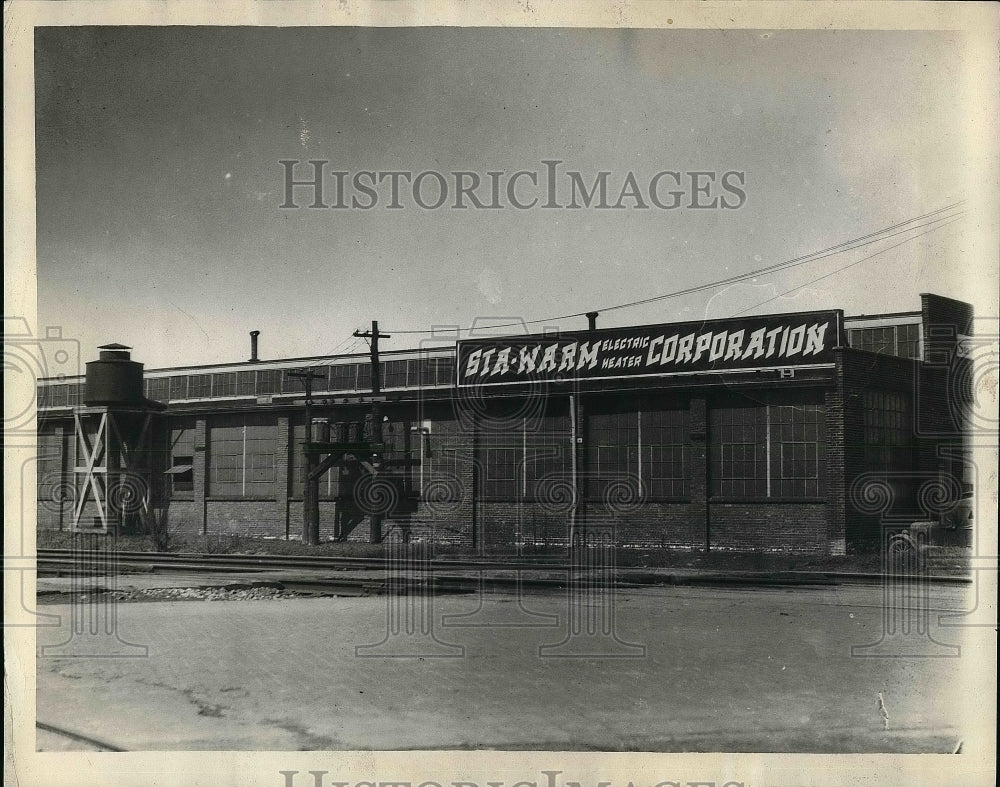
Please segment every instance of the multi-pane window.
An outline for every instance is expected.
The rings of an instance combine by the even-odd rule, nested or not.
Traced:
[[[236,395],[236,390],[237,376],[235,372],[225,372],[212,374],[212,397],[230,397]]]
[[[453,383],[454,371],[454,358],[448,357],[444,358],[423,358],[418,361],[410,361],[410,369],[408,383],[411,387],[422,386],[445,386]]]
[[[602,497],[611,485],[624,483],[634,486],[635,492],[652,499],[684,498],[688,494],[687,475],[688,410],[663,408],[591,413],[589,419],[587,495],[593,498]]]
[[[568,474],[570,441],[568,415],[537,417],[512,417],[500,423],[485,422],[478,433],[477,453],[479,458],[481,488],[484,499],[511,501],[549,498],[552,490],[547,488]]]
[[[571,447],[568,416],[526,420],[522,422],[524,463],[522,491],[527,499],[553,499],[551,485],[567,481],[571,465],[570,456]]]
[[[640,464],[639,472],[645,494],[653,499],[668,498],[681,498],[687,495],[686,445],[688,438],[689,410],[642,410],[638,415],[639,424]]]
[[[146,396],[153,400],[163,402],[167,401],[170,397],[170,378],[160,377],[162,378],[147,378],[147,385]]]
[[[259,369],[256,373],[256,391],[257,395],[267,395],[280,393],[281,389],[282,370],[273,370]]]
[[[817,404],[771,405],[768,409],[770,434],[771,466],[770,495],[778,497],[817,497],[821,495],[820,456],[825,443],[823,435],[825,416],[824,408]]]
[[[355,363],[342,363],[331,365],[329,372],[329,390],[334,391],[351,391],[356,390],[357,383],[358,365]]]
[[[174,422],[171,427],[170,432],[169,467],[167,472],[173,494],[182,496],[189,495],[193,490],[193,461],[195,446],[195,423],[193,419],[182,419]]]
[[[436,377],[437,359],[429,358],[421,358],[418,363],[419,374],[418,378],[420,386],[432,386],[436,385]]]
[[[407,368],[407,386],[412,387],[418,387],[420,379],[422,361],[419,359],[411,359],[406,362]]]
[[[520,496],[520,473],[523,460],[522,447],[523,443],[521,435],[514,430],[495,430],[489,429],[479,432],[478,449],[481,471],[481,486],[484,499],[491,500],[517,500]]]
[[[854,348],[877,353],[893,355],[901,357],[915,359],[919,358],[919,347],[920,325],[916,323],[902,324],[863,328],[856,328],[848,330],[848,345]]]
[[[172,490],[174,494],[184,494],[193,492],[193,455],[176,455],[172,457],[173,463],[169,473],[171,478]]]
[[[441,386],[450,385],[454,383],[455,379],[455,357],[445,357],[436,359],[436,385]]]
[[[900,393],[867,390],[864,394],[864,466],[872,470],[890,469],[909,469],[912,464],[913,425],[908,397]]]
[[[169,398],[172,400],[188,399],[187,389],[188,390],[188,375],[177,375],[169,378]]]
[[[209,494],[216,497],[270,498],[274,496],[275,484],[275,452],[277,427],[273,417],[253,415],[220,417],[210,425],[209,446]]]
[[[240,396],[254,396],[256,393],[256,388],[255,371],[241,371],[237,373],[236,388],[236,394]]]
[[[767,428],[767,406],[749,407],[717,408],[712,410],[710,421],[712,435],[711,454],[713,495],[731,497],[768,497]]]
[[[305,389],[305,383],[304,378],[290,375],[288,373],[296,370],[289,369],[281,371],[281,393],[304,393]]]
[[[919,352],[920,324],[897,325],[897,355],[908,358],[916,359],[920,357]]]
[[[52,386],[53,389],[51,397],[51,402],[52,406],[68,406],[74,404],[71,400],[71,394],[73,390],[73,386],[68,384],[61,384]]]
[[[610,485],[624,482],[639,488],[639,456],[638,439],[639,419],[636,411],[596,413],[589,418],[588,463],[587,494],[591,497],[601,498]]]
[[[197,398],[207,398],[211,396],[211,392],[212,374],[194,374],[189,376],[188,387],[188,398],[194,399]]]
[[[385,363],[383,367],[383,373],[382,386],[384,389],[405,387],[407,383],[407,362],[404,360],[393,360]]]
[[[371,364],[368,362],[358,363],[357,386],[357,390],[366,392],[371,390],[372,381],[371,376]]]
[[[815,498],[823,495],[823,472],[825,464],[825,407],[820,404],[755,404],[714,408],[710,412],[711,443],[710,447],[712,495],[720,497],[749,498]]]
[[[39,431],[37,438],[37,499],[51,503],[61,498],[62,494],[60,488],[64,480],[63,475],[63,451],[64,439],[62,434],[51,431]]]
[[[37,386],[38,408],[53,407],[60,407],[67,406],[69,385],[64,384],[41,384]]]

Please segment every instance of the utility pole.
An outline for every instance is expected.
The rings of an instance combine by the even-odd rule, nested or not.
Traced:
[[[382,416],[380,400],[381,394],[381,374],[379,356],[379,338],[390,338],[389,334],[379,333],[378,322],[373,320],[371,324],[371,330],[363,332],[357,330],[353,333],[354,337],[370,339],[371,374],[372,390],[372,430],[371,441],[377,446],[374,450],[372,456],[372,466],[377,470],[381,465],[381,459],[378,453],[381,449],[382,437]],[[382,516],[374,513],[371,516],[370,543],[382,543]]]
[[[302,379],[305,391],[305,437],[303,445],[304,462],[303,485],[303,521],[302,542],[307,545],[317,545],[319,541],[319,509],[318,478],[314,472],[317,455],[310,448],[310,444],[314,442],[312,432],[312,380],[323,379],[325,376],[316,372],[310,367],[302,369],[286,372],[286,377]]]

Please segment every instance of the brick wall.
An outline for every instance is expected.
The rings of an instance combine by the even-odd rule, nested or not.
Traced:
[[[845,390],[842,355],[838,354],[836,360],[836,382],[835,387],[826,391],[824,397],[824,403],[826,410],[826,486],[828,505],[826,538],[828,555],[844,555],[847,549],[847,501],[847,477],[845,472],[847,427],[845,405]]]
[[[894,391],[911,396],[915,416],[914,473],[936,473],[941,445],[955,439],[954,428],[943,436],[927,432],[926,425],[949,426],[943,415],[948,407],[941,375],[947,374],[906,359],[846,349],[837,353],[837,383],[824,390],[827,449],[826,502],[790,503],[714,503],[709,500],[708,414],[713,394],[697,390],[686,395],[689,413],[688,500],[681,502],[650,502],[614,507],[600,501],[581,499],[578,514],[580,527],[613,527],[617,543],[628,546],[703,549],[707,540],[712,548],[802,551],[840,553],[878,532],[879,517],[857,511],[850,503],[848,489],[864,467],[864,424],[863,395],[866,390]],[[419,430],[430,424],[422,475],[415,464],[411,477],[413,490],[424,495],[416,509],[386,518],[384,532],[406,526],[411,536],[483,550],[509,549],[514,545],[563,545],[568,538],[572,511],[530,501],[506,502],[476,499],[475,420],[469,418],[467,403],[456,401],[394,404],[393,416],[408,419],[406,429]],[[212,415],[199,414],[194,425],[193,491],[189,499],[172,499],[167,513],[169,531],[184,534],[219,533],[299,538],[301,534],[302,508],[298,491],[290,487],[289,476],[292,450],[291,415],[277,415],[274,497],[263,500],[207,500],[208,428]],[[39,528],[69,527],[71,508],[38,500]],[[334,500],[320,502],[321,539],[332,538],[335,515]],[[958,306],[949,318],[941,304],[929,303],[929,311],[936,320],[950,319],[959,328],[965,314]],[[577,435],[586,436],[587,396],[576,395]],[[72,421],[64,441],[65,468],[73,468]],[[586,476],[586,443],[573,444],[582,478]],[[366,519],[349,534],[352,541],[368,541],[369,527]],[[436,499],[429,493],[443,486],[452,492]],[[92,504],[87,506],[85,518],[97,514]]]
[[[285,537],[285,511],[275,500],[260,501],[256,500],[208,500],[205,504],[206,527],[205,532],[211,535],[239,535],[269,537]]]
[[[181,500],[176,498],[171,500],[166,510],[166,522],[168,534],[199,535],[203,530],[203,520],[204,504],[193,500]]]
[[[193,467],[193,499],[198,502],[198,507],[195,513],[197,525],[201,532],[206,532],[206,512],[204,503],[206,494],[207,484],[208,439],[206,418],[201,417],[196,420],[195,429]]]
[[[729,550],[744,550],[823,554],[829,551],[828,539],[830,508],[826,503],[755,503],[750,504],[732,503],[710,503],[710,513],[712,549]]]
[[[587,530],[604,534],[611,528],[617,544],[626,548],[664,548],[703,549],[705,545],[704,505],[701,501],[689,503],[664,503],[646,502],[631,506],[611,505],[601,502],[589,502],[585,504],[583,519]]]
[[[689,409],[690,439],[689,451],[690,465],[689,492],[692,503],[687,512],[686,531],[691,548],[705,548],[711,541],[709,500],[709,445],[707,401],[703,398],[692,398]]]
[[[931,517],[931,512],[921,512],[920,487],[928,483],[935,483],[941,470],[940,446],[948,441],[926,431],[928,416],[936,420],[935,412],[946,408],[947,387],[934,371],[918,361],[847,349],[842,351],[838,361],[843,370],[841,389],[844,400],[844,439],[845,529],[848,548],[865,550],[876,548],[882,539],[884,526],[901,527],[916,519]],[[865,467],[864,396],[867,391],[888,392],[903,396],[909,402],[912,416],[910,426],[913,446],[909,466]],[[893,497],[880,507],[877,500],[865,501],[860,496],[862,474],[874,482],[883,478]]]

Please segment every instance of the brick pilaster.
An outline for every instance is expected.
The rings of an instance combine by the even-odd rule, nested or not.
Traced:
[[[207,418],[197,418],[195,426],[193,468],[193,495],[200,517],[200,529],[203,534],[207,532],[207,514],[206,503],[207,487],[208,441]]]
[[[289,492],[291,484],[291,467],[290,456],[291,429],[289,416],[278,416],[275,452],[275,494],[276,506],[279,516],[283,518],[285,539],[289,539],[290,533]]]
[[[690,458],[689,481],[690,508],[694,529],[700,530],[704,535],[703,547],[708,550],[711,545],[711,525],[709,515],[709,491],[708,428],[707,403],[704,398],[691,398],[689,405],[689,454]]]

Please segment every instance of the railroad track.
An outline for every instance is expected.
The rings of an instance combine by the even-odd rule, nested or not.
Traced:
[[[282,569],[331,571],[359,569],[380,570],[392,566],[387,558],[347,556],[296,556],[182,553],[120,551],[113,554],[118,567],[152,571],[201,571],[236,572],[275,569]],[[541,570],[564,571],[570,567],[566,561],[545,560],[494,560],[435,559],[424,562],[405,562],[407,570],[423,566],[433,571],[491,569],[506,570]],[[37,553],[38,571],[49,570],[71,569],[80,565],[85,556],[69,549],[39,549]]]
[[[121,551],[114,553],[113,565],[100,564],[101,556],[92,562],[87,554],[65,549],[38,549],[37,572],[52,574],[117,571],[210,573],[217,574],[277,570],[304,572],[304,580],[315,572],[381,571],[396,568],[409,572],[425,570],[437,575],[437,581],[451,581],[464,587],[470,578],[460,572],[497,571],[516,573],[517,577],[496,574],[490,581],[501,585],[522,581],[522,572],[532,572],[536,575],[524,582],[542,587],[562,585],[573,567],[567,559],[439,559],[393,563],[387,558],[348,556],[310,555],[254,555]],[[704,571],[695,576],[672,577],[669,572],[660,576],[639,569],[620,571],[618,581],[620,585],[640,584],[823,585],[851,582],[873,583],[885,580],[881,573],[846,573],[815,571],[744,572],[721,569]],[[937,576],[936,581],[970,585],[969,576]],[[338,578],[327,575],[324,581],[336,584],[357,584],[360,578]]]

